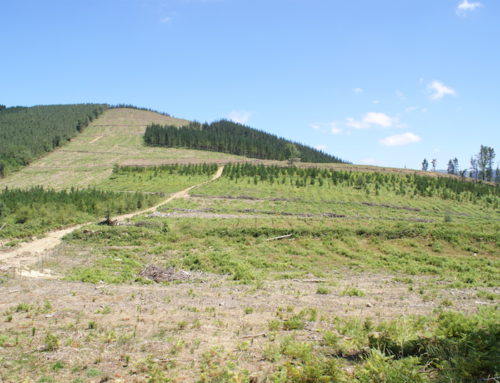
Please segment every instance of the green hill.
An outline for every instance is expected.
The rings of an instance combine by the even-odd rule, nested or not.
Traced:
[[[344,163],[340,159],[316,149],[240,124],[225,120],[221,120],[210,124],[191,123],[181,128],[174,126],[162,126],[154,124],[147,127],[144,138],[147,145],[169,147],[180,147],[228,153],[262,159],[283,161],[290,158],[299,157],[303,162],[320,163]]]
[[[42,155],[64,144],[80,132],[106,109],[108,105],[100,104],[76,104],[74,105],[59,105],[4,108],[0,110],[0,177],[12,170],[28,164]]]

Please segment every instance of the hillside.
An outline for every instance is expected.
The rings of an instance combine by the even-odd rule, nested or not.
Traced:
[[[29,163],[43,154],[63,145],[80,132],[106,109],[108,105],[100,104],[77,104],[73,105],[57,105],[25,107],[0,108],[0,177]]]
[[[168,147],[181,147],[214,151],[242,155],[253,158],[284,161],[293,158],[300,158],[301,161],[315,163],[344,163],[341,159],[308,146],[297,143],[291,141],[266,132],[251,128],[245,125],[226,120],[221,120],[209,124],[191,123],[179,129],[175,126],[162,126],[158,124],[149,125],[146,130],[144,138],[146,145]]]
[[[9,187],[19,187],[44,186],[58,189],[74,187],[84,187],[98,183],[111,175],[114,164],[154,165],[172,162],[212,162],[234,160],[239,159],[235,156],[195,150],[169,149],[146,147],[143,142],[143,135],[147,125],[153,123],[181,126],[187,124],[188,121],[171,117],[148,111],[124,108],[108,109],[65,146],[54,151],[35,161],[18,172],[0,180],[0,188]]]

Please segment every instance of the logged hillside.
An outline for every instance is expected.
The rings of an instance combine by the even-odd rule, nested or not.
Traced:
[[[112,206],[113,210],[138,208],[174,192],[164,203],[116,225],[91,224],[68,231],[59,245],[28,259],[30,269],[13,278],[10,267],[22,266],[24,250],[2,265],[2,251],[18,242],[14,241],[0,249],[0,277],[0,310],[5,315],[0,324],[0,382],[44,382],[109,381],[110,377],[156,382],[323,382],[362,383],[373,382],[464,383],[486,381],[500,372],[497,360],[500,287],[500,195],[497,187],[449,178],[422,177],[418,175],[337,171],[328,169],[232,164],[220,166],[199,165],[119,166],[93,190],[81,192],[5,191],[0,198],[8,198],[0,224],[7,239],[31,236],[56,223],[81,222]]]
[[[291,158],[300,157],[303,162],[322,163],[340,163],[345,162],[338,158],[308,146],[292,142],[268,133],[226,120],[221,120],[210,124],[193,122],[179,130],[177,126],[164,126],[153,124],[147,127],[144,138],[146,144],[152,146],[181,147],[221,152],[261,159],[282,161]]]
[[[9,187],[15,187],[28,188],[34,186],[42,186],[59,189],[73,187],[84,187],[97,184],[111,175],[114,165],[157,165],[175,162],[210,162],[244,160],[240,157],[225,154],[195,150],[169,149],[148,147],[143,144],[143,135],[147,125],[153,123],[158,124],[180,126],[187,125],[189,121],[175,118],[150,111],[128,108],[113,108],[106,111],[66,145],[33,162],[23,169],[0,180],[0,188]]]
[[[74,105],[59,105],[5,108],[0,110],[0,177],[9,171],[26,165],[42,155],[62,145],[80,132],[106,109],[108,105],[100,104],[76,104]]]

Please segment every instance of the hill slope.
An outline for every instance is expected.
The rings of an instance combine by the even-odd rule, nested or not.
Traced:
[[[92,121],[96,118],[108,107],[104,104],[74,104],[72,105],[58,105],[4,108],[0,109],[0,177],[7,172],[26,165],[43,154],[49,152],[62,145],[80,132]]]
[[[108,109],[97,119],[92,122],[84,131],[63,147],[34,162],[27,167],[18,172],[0,180],[0,188],[9,187],[20,187],[24,188],[39,185],[58,189],[73,187],[83,187],[96,184],[111,175],[114,164],[155,165],[171,162],[199,162],[203,161],[214,162],[221,160],[241,160],[241,157],[218,153],[195,150],[170,149],[146,147],[143,142],[143,136],[146,126],[152,123],[179,126],[186,125],[189,121],[175,118],[148,111],[124,108]]]
[[[175,126],[163,126],[156,124],[148,126],[144,137],[146,144],[153,146],[174,147],[182,147],[228,153],[255,158],[284,161],[290,158],[300,157],[302,161],[317,163],[344,163],[340,159],[309,146],[303,145],[241,124],[226,120],[222,120],[211,123],[202,124],[194,122],[180,129]]]

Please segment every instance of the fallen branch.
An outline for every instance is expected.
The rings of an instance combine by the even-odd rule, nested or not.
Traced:
[[[0,232],[6,225],[6,223],[4,223],[0,228]]]
[[[268,241],[279,240],[292,237],[294,235],[292,234],[288,234],[286,235],[280,236],[267,239],[265,240]]]
[[[298,279],[294,279],[292,280],[296,282],[311,283],[322,283],[327,282],[323,279],[304,279],[306,280]]]
[[[265,337],[268,335],[265,333],[259,333],[261,334],[249,335],[240,337],[243,338],[254,338],[261,337]]]

